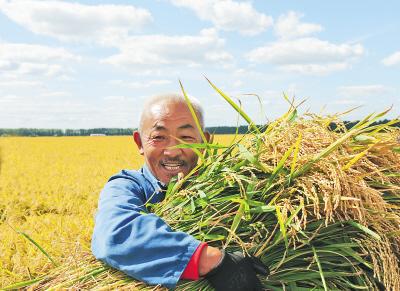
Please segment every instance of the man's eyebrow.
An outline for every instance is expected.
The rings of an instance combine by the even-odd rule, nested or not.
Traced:
[[[183,125],[177,128],[180,129],[194,129],[194,127],[190,124],[187,124]]]
[[[153,126],[153,130],[157,130],[161,131],[162,130],[166,130],[166,127],[162,126],[163,125],[159,125],[155,124],[157,125]]]

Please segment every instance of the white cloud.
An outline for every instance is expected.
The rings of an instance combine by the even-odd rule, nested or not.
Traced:
[[[363,55],[364,50],[361,44],[336,44],[321,40],[317,38],[301,38],[293,40],[280,40],[255,49],[249,52],[246,57],[251,63],[268,63],[276,65],[282,70],[301,73],[322,74],[345,69],[351,66],[352,61]]]
[[[391,92],[393,89],[380,84],[377,84],[373,85],[364,85],[346,86],[342,86],[337,89],[339,95],[349,97],[381,97],[386,94]]]
[[[173,83],[169,80],[161,79],[160,80],[156,80],[144,81],[141,82],[137,81],[132,82],[121,80],[114,80],[110,81],[111,84],[116,85],[124,86],[135,89],[145,88],[149,88],[151,87],[167,85]]]
[[[38,34],[50,36],[65,41],[85,41],[92,40],[101,41],[108,38],[111,35],[126,35],[130,32],[135,32],[153,19],[150,12],[145,9],[139,8],[129,5],[85,5],[77,3],[58,1],[8,0],[0,0],[0,11],[17,23]]]
[[[0,123],[2,127],[16,128],[21,127],[54,128],[82,128],[105,127],[132,127],[136,126],[139,107],[137,99],[131,99],[120,96],[113,97],[119,102],[109,102],[112,98],[103,98],[107,100],[98,100],[95,105],[87,101],[84,95],[77,98],[56,98],[48,94],[26,94],[18,95],[12,94],[4,95],[0,94]]]
[[[350,106],[360,106],[365,104],[366,103],[362,101],[357,99],[338,99],[330,102],[329,105],[333,105]]]
[[[42,62],[50,60],[69,60],[74,59],[76,60],[80,58],[72,54],[66,50],[62,48],[55,48],[47,46],[31,44],[15,43],[10,43],[0,42],[0,63],[5,62],[22,61],[31,63],[38,62]]]
[[[103,99],[103,100],[108,101],[113,101],[111,102],[118,101],[122,101],[126,100],[126,97],[121,95],[113,95],[109,96],[105,96]]]
[[[400,51],[398,51],[383,59],[382,62],[384,65],[389,66],[399,65],[400,63]]]
[[[235,88],[242,87],[243,86],[243,82],[241,80],[237,80],[233,83],[233,87]]]
[[[11,79],[7,79],[9,80],[4,80],[0,81],[0,88],[9,88],[13,87],[17,88],[26,87],[32,88],[30,87],[39,87],[43,85],[42,83],[37,81],[23,80]]]
[[[227,52],[223,50],[224,40],[219,37],[214,29],[206,29],[201,31],[199,35],[191,36],[192,35],[178,36],[154,35],[142,35],[129,37],[119,44],[120,53],[103,60],[103,62],[119,66],[124,66],[133,70],[140,68],[148,68],[152,66],[169,65],[183,65],[187,67],[197,66],[208,63],[225,64],[233,61],[233,56]]]
[[[289,11],[288,13],[280,16],[274,26],[275,34],[280,38],[289,39],[307,36],[314,33],[322,31],[323,29],[321,25],[310,23],[301,23],[300,20],[304,15],[300,13],[292,11]]]
[[[62,48],[56,48],[40,45],[13,43],[8,43],[0,42],[0,75],[2,75],[12,79],[17,79],[21,76],[46,76],[48,77],[61,76],[70,72],[71,71],[65,63],[69,61],[79,61],[80,58]]]
[[[271,26],[273,21],[271,17],[259,12],[255,10],[251,3],[247,2],[237,2],[230,0],[170,0],[173,4],[179,7],[185,7],[193,10],[200,19],[210,21],[214,24],[216,28],[229,31],[238,31],[244,35],[255,35],[261,33],[270,26]]]
[[[19,98],[18,96],[14,95],[3,95],[5,96],[0,95],[0,103],[9,103],[17,101]]]
[[[55,98],[60,97],[67,97],[71,96],[71,93],[66,91],[48,91],[43,93],[42,92],[42,96],[47,97],[53,97]]]
[[[349,68],[350,68],[350,64],[345,62],[341,63],[337,63],[317,64],[293,64],[283,65],[279,66],[279,69],[283,71],[304,74],[326,75],[333,72],[345,70]]]

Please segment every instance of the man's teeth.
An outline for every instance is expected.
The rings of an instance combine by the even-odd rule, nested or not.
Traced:
[[[182,164],[164,164],[164,167],[169,170],[179,170],[181,168]]]

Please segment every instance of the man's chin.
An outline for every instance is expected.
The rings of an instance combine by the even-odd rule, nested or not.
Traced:
[[[186,176],[188,173],[189,172],[185,169],[180,169],[178,170],[173,170],[175,171],[167,170],[163,170],[162,179],[159,179],[164,183],[169,183],[172,178],[179,176]],[[166,181],[168,182],[165,182]]]

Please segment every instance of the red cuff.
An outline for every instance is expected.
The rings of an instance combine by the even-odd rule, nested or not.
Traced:
[[[199,264],[200,256],[202,251],[207,245],[208,244],[204,242],[199,245],[194,253],[185,269],[180,278],[182,279],[193,280],[198,280],[199,278],[199,273],[198,268],[199,270]]]

